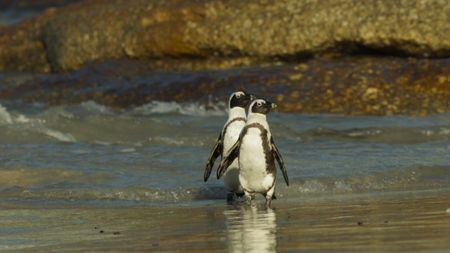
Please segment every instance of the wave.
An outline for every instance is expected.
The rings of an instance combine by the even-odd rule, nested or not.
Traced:
[[[89,101],[80,104],[50,107],[28,105],[9,110],[0,104],[0,127],[6,131],[0,131],[0,140],[12,141],[16,140],[29,141],[48,141],[101,143],[133,145],[139,145],[152,143],[179,146],[189,145],[202,146],[210,142],[208,136],[216,136],[226,119],[226,111],[223,103],[211,103],[207,105],[196,103],[181,103],[156,101],[127,110],[119,110]],[[450,125],[442,120],[445,117],[417,120],[410,124],[412,119],[404,119],[400,117],[390,120],[374,118],[361,118],[326,116],[314,117],[306,115],[276,113],[270,119],[271,127],[277,139],[281,138],[285,140],[296,141],[311,141],[332,140],[343,141],[376,142],[391,144],[411,144],[450,140]]]
[[[0,192],[0,199],[19,199],[23,201],[30,200],[63,201],[111,201],[130,201],[146,203],[165,202],[176,202],[198,200],[222,199],[226,194],[226,190],[220,187],[210,188],[172,189],[147,189],[143,188],[107,189],[57,189],[50,190],[32,191],[25,189],[22,187],[10,187]]]
[[[133,145],[140,145],[148,143],[164,144],[178,146],[191,145],[198,146],[204,145],[206,139],[198,136],[197,122],[182,122],[183,118],[179,118],[179,115],[198,117],[202,120],[209,117],[224,116],[225,112],[222,104],[203,105],[195,103],[180,104],[173,102],[154,102],[128,110],[118,110],[90,101],[75,105],[13,109],[9,110],[0,104],[0,128],[5,130],[0,132],[0,140],[19,143],[28,142],[43,142],[51,140],[62,142],[79,142]]]
[[[72,135],[68,133],[64,133],[54,130],[46,128],[44,128],[38,131],[40,132],[47,136],[51,137],[59,141],[64,142],[76,142],[76,140]]]
[[[113,110],[112,109],[108,107],[97,103],[93,101],[88,101],[80,104],[80,107],[87,111],[88,112],[102,114],[112,114],[113,112]]]
[[[347,129],[342,130],[321,128],[310,129],[298,134],[303,139],[309,140],[314,139],[331,139],[338,140],[361,141],[376,142],[392,144],[411,144],[428,142],[433,141],[443,141],[450,140],[450,126],[429,126],[425,127],[399,127],[395,128],[389,127],[369,128]]]
[[[204,105],[196,103],[182,103],[172,102],[154,101],[147,104],[137,107],[132,110],[135,113],[141,114],[143,115],[160,114],[178,113],[178,114],[194,116],[222,116],[226,114],[225,109],[225,103],[215,103],[217,104],[209,103],[208,105]]]
[[[159,202],[175,202],[225,199],[226,191],[223,186],[211,186],[199,181],[198,187],[150,188],[141,186],[121,188],[102,187],[94,183],[112,179],[108,174],[100,173],[89,174],[59,170],[45,170],[41,173],[35,172],[31,173],[21,170],[17,172],[3,171],[3,175],[10,177],[15,175],[15,180],[21,184],[14,184],[11,179],[8,180],[7,187],[0,190],[0,198],[5,199],[38,200],[71,201],[131,201],[143,204],[150,203],[155,204]],[[420,167],[362,176],[338,177],[320,177],[300,179],[294,178],[288,188],[280,178],[277,183],[276,193],[278,197],[287,199],[320,196],[335,194],[379,193],[395,191],[406,191],[450,189],[450,167]],[[77,188],[70,187],[73,183],[77,183]],[[90,185],[83,187],[83,182]]]
[[[12,123],[12,119],[11,116],[5,107],[0,104],[0,124],[10,124]]]
[[[65,133],[51,128],[46,126],[47,120],[38,117],[36,118],[31,118],[19,113],[14,112],[10,113],[5,107],[0,104],[0,127],[6,128],[0,135],[0,139],[3,139],[12,140],[16,138],[19,140],[25,136],[30,139],[28,140],[35,141],[43,138],[46,139],[49,137],[52,139],[63,142],[76,142],[76,139],[69,133]]]

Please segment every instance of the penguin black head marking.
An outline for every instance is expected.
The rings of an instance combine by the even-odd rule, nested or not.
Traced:
[[[252,113],[266,114],[270,112],[270,110],[276,108],[276,104],[271,102],[264,99],[255,99],[250,106],[250,109]]]
[[[252,101],[254,97],[250,94],[245,92],[246,91],[239,91],[232,93],[229,100],[229,108],[239,107],[246,108],[251,101]]]

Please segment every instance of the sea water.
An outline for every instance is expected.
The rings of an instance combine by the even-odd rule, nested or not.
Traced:
[[[72,105],[53,106],[2,101],[0,107],[0,202],[16,202],[42,206],[51,203],[61,205],[130,206],[157,205],[201,205],[205,203],[225,201],[226,192],[222,180],[216,180],[214,172],[207,182],[203,183],[203,171],[211,149],[227,117],[225,106],[220,103],[206,106],[194,103],[156,102],[129,109],[116,109],[90,102]],[[287,188],[279,170],[276,190],[278,198],[299,201],[305,197],[336,194],[369,193],[375,194],[395,191],[436,190],[448,188],[450,184],[450,114],[441,114],[424,117],[394,116],[382,117],[356,117],[323,114],[318,115],[293,114],[274,112],[267,115],[274,139],[284,159],[291,183]]]

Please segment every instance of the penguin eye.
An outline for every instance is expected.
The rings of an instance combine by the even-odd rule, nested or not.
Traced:
[[[236,94],[236,98],[239,98],[243,95],[239,93],[240,94]]]
[[[258,100],[257,105],[258,106],[262,106],[262,102],[259,102]]]

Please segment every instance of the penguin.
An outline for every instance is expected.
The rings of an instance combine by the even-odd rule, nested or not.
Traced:
[[[272,109],[276,108],[276,104],[270,102],[264,99],[256,99],[250,105],[246,123],[240,134],[238,141],[231,147],[229,152],[222,159],[217,171],[217,178],[219,178],[227,172],[230,165],[234,163],[238,160],[239,172],[239,181],[244,191],[246,198],[250,203],[254,198],[256,193],[262,194],[266,200],[265,207],[270,208],[271,202],[275,197],[275,189],[276,173],[275,160],[277,160],[279,167],[282,172],[285,182],[289,187],[289,181],[287,172],[281,155],[273,140],[267,120],[267,115]]]
[[[204,173],[204,181],[207,181],[211,173],[215,161],[220,154],[222,159],[229,150],[236,142],[246,122],[246,110],[251,101],[255,98],[253,95],[244,91],[236,91],[230,95],[228,102],[228,118],[212,150],[207,162]],[[244,195],[243,190],[239,182],[239,171],[238,162],[237,160],[229,164],[229,168],[225,174],[224,172],[224,185],[228,192],[227,197],[227,201],[232,201],[236,195],[236,197],[240,197]]]

